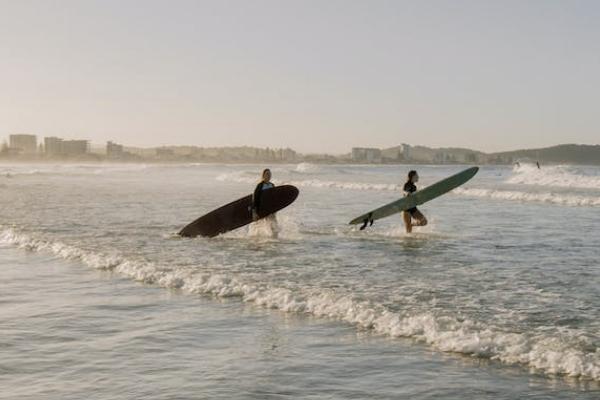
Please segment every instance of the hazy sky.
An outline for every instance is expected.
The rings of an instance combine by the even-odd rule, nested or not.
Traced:
[[[154,146],[163,144],[289,146],[303,152],[346,152],[353,146],[389,147],[403,142],[436,146],[464,146],[490,151],[570,142],[600,144],[600,1],[450,1],[255,1],[134,1],[0,0],[0,138],[20,132],[89,139],[98,144],[112,139],[130,145]]]

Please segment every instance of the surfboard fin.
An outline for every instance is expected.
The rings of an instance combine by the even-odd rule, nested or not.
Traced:
[[[364,230],[367,226],[367,225],[372,226],[374,222],[374,221],[372,218],[372,213],[371,213],[363,220],[363,224],[360,228],[360,230]]]

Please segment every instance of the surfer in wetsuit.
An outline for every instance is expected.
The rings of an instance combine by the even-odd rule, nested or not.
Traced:
[[[415,207],[414,207],[402,212],[403,219],[405,224],[407,234],[408,233],[412,233],[412,226],[423,226],[427,225],[427,220],[423,214]],[[415,170],[411,170],[408,174],[408,178],[403,188],[405,196],[409,196],[417,190],[415,183],[418,182],[419,176]],[[415,222],[412,222],[414,218]]]
[[[260,211],[262,192],[268,189],[274,188],[275,185],[271,182],[271,173],[270,169],[264,169],[262,173],[262,179],[257,185],[254,191],[252,199],[252,215],[253,221],[257,221],[259,218],[259,209]],[[275,213],[265,216],[264,220],[269,224],[274,237],[278,236],[279,229]]]

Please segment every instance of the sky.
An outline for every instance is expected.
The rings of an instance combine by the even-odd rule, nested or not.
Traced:
[[[267,0],[214,1],[92,0],[0,0],[0,139],[14,133],[87,139],[99,144],[111,140],[134,146],[168,145],[290,147],[305,153],[345,153],[355,146],[390,147],[401,143],[472,148],[488,152],[569,143],[600,144],[600,1],[507,0],[493,1]]]

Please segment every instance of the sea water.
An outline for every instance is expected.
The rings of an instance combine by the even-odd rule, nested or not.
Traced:
[[[483,167],[469,183],[420,207],[430,224],[405,235],[400,215],[378,221],[364,232],[347,224],[353,217],[398,198],[408,169],[418,169],[420,188],[461,170],[466,166],[429,166],[271,165],[275,184],[295,184],[301,191],[296,203],[277,214],[281,232],[277,239],[262,222],[215,238],[182,239],[175,234],[186,224],[206,212],[251,192],[264,165],[46,165],[2,164],[0,172],[0,399],[225,398],[354,398],[468,399],[519,397],[597,399],[600,394],[600,168],[564,166]]]

